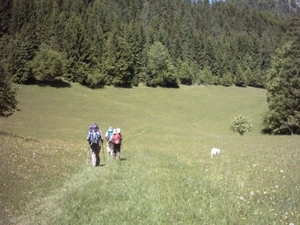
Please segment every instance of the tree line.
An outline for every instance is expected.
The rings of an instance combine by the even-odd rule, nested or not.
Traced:
[[[278,13],[267,9],[264,0],[239,1],[213,1],[212,5],[208,0],[197,1],[185,0],[53,0],[49,1],[33,0],[1,0],[0,9],[0,48],[1,60],[0,71],[5,82],[16,83],[28,83],[39,82],[50,83],[58,79],[71,82],[77,82],[92,88],[97,88],[109,85],[120,87],[132,87],[142,83],[150,87],[177,87],[181,84],[215,85],[269,88],[271,81],[267,74],[272,67],[272,58],[276,51],[291,39],[289,28],[291,17],[291,13]],[[11,89],[12,95],[17,90]],[[278,1],[267,1],[273,3]],[[281,7],[282,12],[285,8]]]
[[[141,82],[149,86],[168,86],[175,87],[179,84],[210,84],[230,86],[230,85],[264,87],[265,73],[270,66],[271,55],[277,47],[282,45],[286,38],[287,21],[285,17],[279,17],[269,11],[264,11],[244,5],[242,7],[234,3],[226,2],[216,2],[212,5],[207,1],[201,1],[193,2],[185,0],[130,0],[124,1],[112,0],[54,0],[50,1],[28,0],[1,0],[1,21],[0,30],[2,63],[4,72],[18,82],[29,82],[33,80],[51,81],[58,77],[62,77],[68,81],[77,82],[92,87],[100,87],[104,85],[127,86],[133,86]]]

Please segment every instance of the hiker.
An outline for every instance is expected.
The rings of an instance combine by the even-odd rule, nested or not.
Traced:
[[[113,132],[112,136],[110,140],[113,144],[113,152],[112,156],[117,159],[120,160],[121,145],[122,141],[121,129],[119,128],[115,128],[113,131]]]
[[[93,123],[89,128],[87,137],[87,141],[88,141],[91,154],[92,161],[92,165],[95,167],[100,165],[100,157],[101,143],[103,140],[102,133],[100,129],[99,128],[97,123]]]
[[[106,148],[108,155],[112,155],[113,153],[113,145],[112,141],[110,141],[114,129],[110,126],[106,132],[105,134],[106,142]]]

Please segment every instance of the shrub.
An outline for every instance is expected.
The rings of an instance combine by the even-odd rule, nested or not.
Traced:
[[[39,52],[38,52],[34,58],[29,64],[30,67],[35,78],[35,79],[43,81],[51,81],[55,80],[56,77],[60,77],[63,75],[64,63],[64,58],[62,54],[56,51],[45,45],[42,45]]]
[[[245,117],[241,115],[240,116],[232,118],[232,124],[230,128],[233,132],[237,132],[241,135],[242,135],[246,132],[250,132],[252,128],[253,125],[249,122],[249,118]]]

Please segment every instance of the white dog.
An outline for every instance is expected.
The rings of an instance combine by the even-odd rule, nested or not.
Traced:
[[[211,158],[212,158],[220,153],[220,149],[218,148],[212,148],[211,151]]]

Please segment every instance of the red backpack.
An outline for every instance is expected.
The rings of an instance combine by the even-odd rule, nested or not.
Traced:
[[[113,134],[112,141],[114,144],[120,144],[122,139],[122,137],[120,133],[115,133],[117,134]]]

